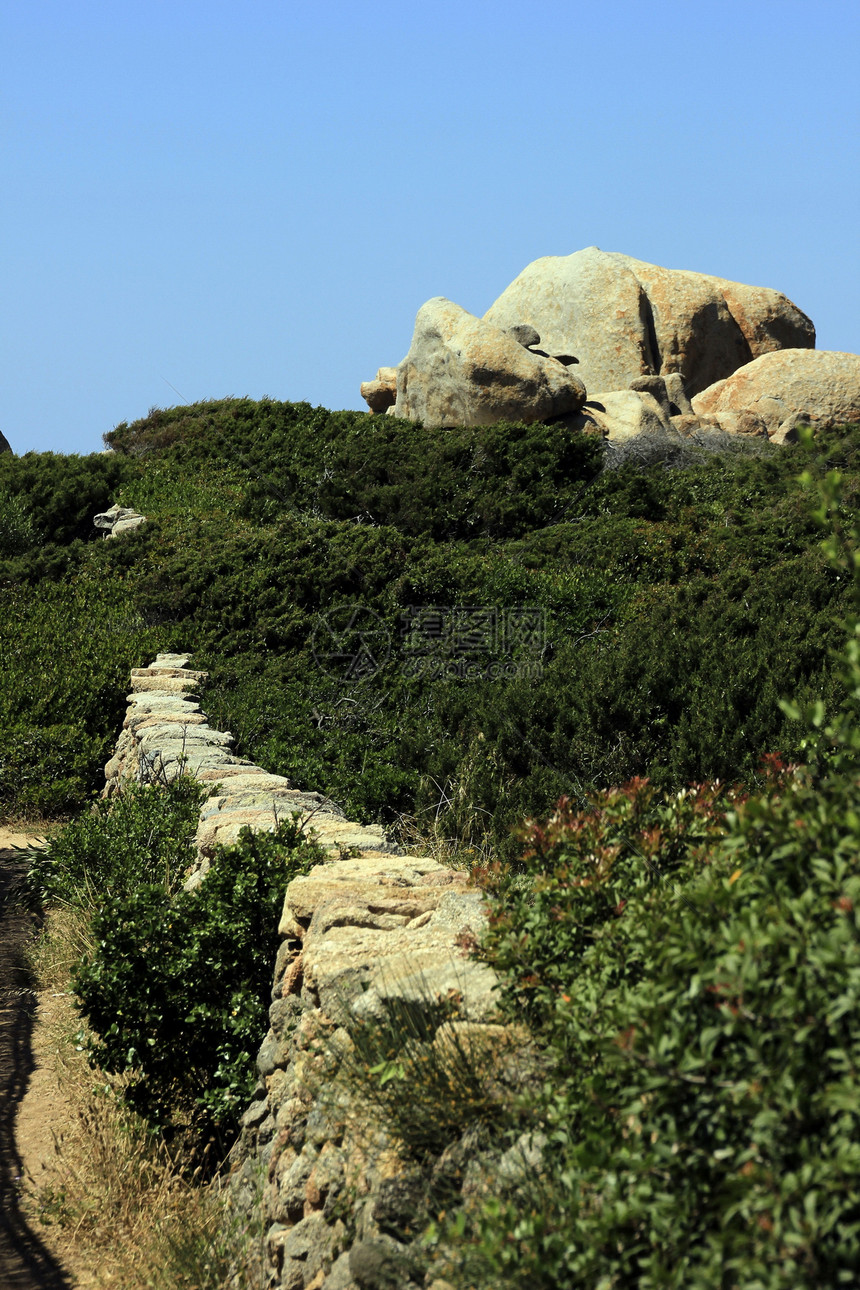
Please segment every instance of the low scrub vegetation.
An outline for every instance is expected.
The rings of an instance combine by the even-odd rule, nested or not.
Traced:
[[[112,454],[74,460],[74,499],[52,460],[0,459],[0,800],[8,814],[71,814],[90,805],[123,710],[127,670],[162,649],[184,649],[211,672],[204,703],[213,724],[234,731],[240,752],[302,786],[330,793],[352,816],[425,832],[483,860],[474,872],[492,904],[491,930],[479,951],[502,977],[509,1015],[528,1030],[528,1076],[503,1087],[471,1051],[429,1045],[418,1013],[355,1032],[355,1085],[397,1138],[424,1182],[409,1239],[423,1230],[423,1264],[459,1288],[851,1285],[860,1262],[857,1210],[857,1052],[860,642],[854,622],[858,427],[775,452],[685,453],[682,470],[661,461],[606,470],[597,443],[555,427],[502,426],[433,433],[391,419],[235,399],[158,413],[111,432]],[[287,881],[317,858],[295,822],[219,854],[197,893],[182,891],[199,797],[181,781],[85,809],[33,866],[33,892],[75,913],[78,954],[72,973],[93,1059],[159,1139],[195,1166],[227,1145],[249,1092],[274,960],[277,914]],[[78,499],[94,511],[119,500],[147,513],[147,525],[115,542],[84,530]],[[810,503],[811,475],[836,466],[821,507],[833,536],[826,551]],[[493,1175],[499,1152],[520,1152],[522,1165]],[[461,1117],[475,1119],[472,1162]]]
[[[94,1065],[110,1075],[123,1076],[123,1099],[168,1141],[180,1134],[185,1158],[197,1164],[205,1154],[211,1165],[219,1161],[232,1142],[254,1084],[256,1051],[266,1030],[272,970],[278,943],[277,927],[287,883],[310,866],[322,853],[304,839],[298,818],[282,823],[275,833],[255,836],[246,831],[238,845],[218,851],[198,891],[186,892],[181,884],[194,860],[193,839],[203,792],[193,780],[180,778],[166,785],[130,785],[119,798],[99,803],[92,813],[82,815],[35,857],[30,872],[30,889],[41,900],[83,913],[91,946],[71,968],[71,985],[87,1028],[86,1046]]]
[[[0,798],[7,813],[72,813],[96,790],[120,714],[128,667],[148,662],[158,649],[186,649],[211,672],[205,705],[213,721],[237,735],[239,752],[307,787],[330,793],[355,817],[392,824],[406,818],[466,845],[491,845],[510,859],[512,824],[547,809],[570,786],[605,788],[638,775],[665,789],[708,778],[755,780],[763,748],[797,754],[796,732],[778,705],[781,694],[837,701],[841,682],[832,665],[847,584],[826,564],[798,473],[803,464],[842,465],[848,506],[857,476],[858,431],[846,431],[792,448],[720,455],[689,447],[680,470],[663,461],[604,470],[600,444],[557,427],[504,425],[466,431],[429,431],[385,417],[239,399],[161,411],[110,432],[114,452],[72,460],[68,481],[51,455],[0,461],[0,491],[19,516],[0,568],[1,731]],[[112,501],[132,503],[149,516],[146,527],[105,543],[82,521]],[[25,542],[24,514],[36,525]]]

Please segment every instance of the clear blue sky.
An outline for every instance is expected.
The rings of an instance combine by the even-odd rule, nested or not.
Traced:
[[[99,451],[103,432],[158,405],[243,394],[358,408],[358,384],[406,353],[417,307],[440,294],[480,314],[529,261],[594,244],[661,264],[712,273],[785,291],[817,323],[819,347],[860,352],[860,7],[847,1],[682,3],[435,0],[433,4],[184,0],[0,0],[0,226],[0,427],[16,450]]]

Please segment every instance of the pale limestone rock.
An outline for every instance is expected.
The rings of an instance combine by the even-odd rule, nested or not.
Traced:
[[[161,673],[132,677],[131,684],[132,693],[138,693],[155,692],[163,695],[188,693],[196,690],[197,682],[193,676],[172,676]]]
[[[141,515],[132,508],[128,507],[121,507],[117,504],[110,508],[106,512],[95,515],[93,522],[96,527],[105,531],[105,537],[115,537],[137,528],[146,521],[146,517]]]
[[[367,854],[316,866],[306,877],[294,879],[288,889],[279,931],[283,936],[301,939],[303,984],[329,1015],[340,1016],[353,998],[356,1016],[377,1016],[394,1000],[419,1003],[456,993],[462,996],[464,1018],[482,1020],[495,1012],[495,976],[490,970],[466,957],[457,947],[462,937],[478,935],[487,921],[479,893],[467,889],[467,875],[450,870],[429,858]]]
[[[208,673],[204,671],[197,671],[176,666],[161,665],[157,667],[153,665],[146,668],[132,668],[131,673],[132,678],[176,678],[190,679],[196,681],[205,681],[208,677]]]
[[[397,398],[393,414],[431,426],[475,426],[505,420],[532,422],[547,420],[578,411],[587,396],[582,382],[557,360],[532,353],[502,328],[488,324],[443,297],[436,297],[419,309],[409,353],[397,368]]]
[[[640,375],[681,373],[689,392],[695,393],[763,353],[786,347],[806,348],[814,346],[814,328],[810,320],[781,293],[692,272],[665,269],[618,253],[605,253],[592,246],[567,257],[545,257],[530,264],[485,313],[485,319],[503,327],[526,323],[536,328],[549,350],[576,354],[580,361],[579,374],[589,390],[626,388]]]
[[[820,427],[831,427],[841,424],[860,421],[860,355],[830,351],[817,351],[805,349],[786,349],[765,354],[749,363],[726,379],[711,386],[692,399],[696,415],[711,414],[721,418],[727,414],[751,413],[762,420],[772,441],[785,442],[795,435],[797,423],[805,423]]]

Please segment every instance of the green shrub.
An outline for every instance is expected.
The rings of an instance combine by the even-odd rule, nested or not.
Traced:
[[[94,516],[110,507],[116,499],[116,491],[137,472],[133,463],[114,453],[98,453],[85,456],[48,453],[4,454],[0,458],[0,493],[17,499],[31,520],[33,535],[46,542],[65,546],[75,538],[93,541],[101,538],[93,523]],[[10,555],[16,552],[0,549],[0,555]]]
[[[31,549],[40,539],[40,532],[24,497],[7,491],[0,493],[0,560],[19,555]]]
[[[829,724],[822,701],[786,708],[801,727],[806,765],[789,767],[775,755],[764,766],[765,789],[749,796],[713,785],[662,798],[643,782],[598,798],[575,811],[564,801],[546,826],[531,825],[520,878],[498,868],[483,875],[496,903],[483,953],[503,975],[506,998],[518,1016],[524,1013],[555,1065],[542,1093],[522,1109],[524,1129],[542,1134],[542,1159],[520,1186],[463,1206],[446,1236],[450,1277],[469,1287],[675,1286],[819,1287],[854,1284],[860,1264],[860,1027],[856,1018],[860,986],[860,623],[852,619],[842,665],[845,701]],[[857,533],[835,478],[826,487],[823,514],[845,520],[828,545],[857,591]]]
[[[162,786],[129,783],[118,797],[98,800],[89,811],[80,815],[51,840],[43,851],[35,853],[29,875],[29,887],[37,902],[47,905],[61,903],[86,909],[98,908],[105,899],[122,899],[132,894],[141,884],[156,882],[169,897],[181,887],[185,874],[194,861],[193,838],[198,825],[200,805],[206,793],[189,777],[180,777]]]
[[[27,816],[65,816],[82,807],[103,785],[103,768],[109,757],[124,715],[130,668],[149,662],[166,636],[163,627],[148,627],[133,603],[128,586],[116,576],[91,576],[85,568],[67,583],[40,582],[35,589],[23,583],[0,587],[0,811]]]
[[[638,833],[639,864],[605,816],[558,820],[555,833],[536,835],[540,862],[530,895],[509,895],[494,927],[490,958],[511,974],[511,987],[556,1056],[555,1074],[532,1114],[547,1136],[542,1175],[529,1194],[489,1205],[475,1230],[481,1278],[468,1284],[562,1287],[588,1285],[706,1287],[724,1283],[776,1287],[850,1284],[860,1264],[860,1157],[857,1150],[860,1040],[855,1001],[860,989],[860,818],[856,788],[860,739],[852,735],[852,773],[789,772],[766,793],[735,804],[726,821],[724,841],[711,836],[701,848],[702,822],[674,842],[686,851],[665,882],[665,837]]]
[[[179,1128],[192,1129],[199,1142],[214,1142],[220,1151],[227,1147],[255,1083],[254,1058],[267,1024],[266,1018],[278,938],[277,927],[287,883],[321,857],[320,849],[304,841],[297,816],[270,834],[253,835],[247,829],[237,846],[219,851],[198,890],[173,892],[162,881],[138,881],[126,890],[110,891],[100,900],[93,922],[96,953],[79,967],[72,982],[91,1032],[90,1058],[106,1072],[127,1074],[126,1096],[152,1125],[169,1134]],[[169,819],[165,823],[169,850],[174,844]]]

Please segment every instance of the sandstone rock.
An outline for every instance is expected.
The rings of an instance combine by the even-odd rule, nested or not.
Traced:
[[[813,322],[780,292],[750,286],[718,277],[713,279],[724,297],[732,315],[746,338],[753,358],[776,350],[796,348],[814,349],[816,337]]]
[[[484,320],[502,328],[527,323],[540,333],[543,347],[549,352],[576,354],[579,360],[578,374],[588,390],[625,389],[636,377],[656,370],[647,324],[647,306],[642,288],[634,274],[594,246],[567,257],[544,257],[527,266],[486,312]]]
[[[769,434],[767,424],[762,417],[749,408],[737,411],[725,409],[713,414],[713,418],[719,429],[731,434],[756,436],[767,438]],[[706,420],[711,421],[710,415]]]
[[[693,415],[692,405],[687,393],[680,373],[672,373],[664,376],[664,382],[670,405],[678,411],[674,415]]]
[[[517,324],[507,329],[508,333],[521,345],[526,348],[530,348],[536,346],[540,343],[540,336],[536,329],[527,324]]]
[[[483,321],[441,296],[426,303],[418,312],[410,350],[397,369],[397,398],[393,414],[431,426],[467,426],[489,424],[499,420],[541,421],[577,412],[587,396],[583,383],[558,361],[532,353],[502,328]]]
[[[171,675],[163,673],[148,673],[138,676],[133,676],[131,682],[132,693],[156,692],[163,695],[189,693],[194,692],[197,687],[197,683],[193,675]]]
[[[752,414],[764,424],[772,441],[784,442],[796,433],[796,425],[801,422],[821,427],[832,427],[844,423],[860,421],[860,355],[830,351],[818,351],[803,349],[787,349],[765,354],[744,366],[728,378],[709,387],[692,400],[696,415],[714,414],[721,420],[729,414]]]
[[[644,292],[650,312],[650,328],[653,338],[652,363],[654,372],[681,374],[692,392],[700,390],[715,380],[732,372],[749,360],[753,352],[717,284],[719,280],[694,272],[672,270],[614,253],[611,257],[635,275]]]
[[[650,395],[657,403],[664,419],[668,420],[680,410],[672,403],[667,389],[666,378],[658,375],[650,375],[637,378],[631,384],[630,389],[638,393]]]
[[[586,432],[598,432],[605,438],[616,443],[645,434],[664,434],[673,431],[670,420],[654,396],[646,391],[627,389],[600,393],[590,398],[577,416],[564,419],[564,424],[574,429]]]
[[[368,404],[373,413],[385,413],[396,401],[396,367],[382,367],[378,369],[376,380],[363,383],[360,388],[361,396]]]
[[[626,389],[639,375],[680,373],[692,394],[760,355],[780,347],[812,348],[815,330],[810,320],[781,293],[692,272],[670,270],[623,255],[590,247],[566,257],[544,257],[530,264],[493,304],[483,317],[501,328],[529,323],[541,334],[543,346],[551,352],[577,354],[580,363],[579,374],[589,391]]]

